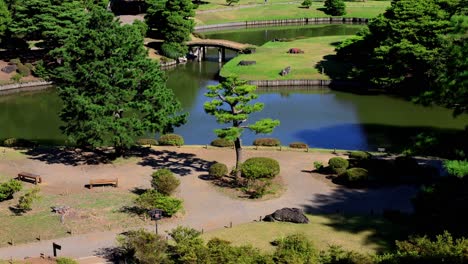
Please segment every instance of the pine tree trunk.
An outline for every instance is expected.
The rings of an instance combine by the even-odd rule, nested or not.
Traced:
[[[236,158],[236,178],[239,179],[241,178],[241,173],[240,166],[242,158],[242,152],[241,141],[239,137],[237,138],[236,139],[234,143],[235,144]]]

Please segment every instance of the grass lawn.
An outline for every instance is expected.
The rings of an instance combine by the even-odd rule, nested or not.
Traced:
[[[290,19],[295,18],[330,17],[320,10],[323,6],[323,2],[313,2],[313,3],[310,9],[300,8],[300,2],[297,3],[289,4],[271,4],[259,6],[214,12],[204,13],[198,13],[195,18],[197,25],[212,24],[216,24],[230,22],[261,20]],[[346,2],[346,7],[347,13],[344,17],[349,17],[372,18],[385,11],[386,8],[390,5],[390,1],[367,1],[365,2]]]
[[[240,1],[239,3],[235,4],[228,5],[225,0],[209,0],[201,3],[203,4],[199,4],[197,9],[195,10],[200,10],[200,11],[216,9],[233,8],[244,6],[255,5],[263,5],[282,4],[288,3],[295,2],[298,4],[302,3],[302,1],[294,0],[267,0],[267,3],[265,4],[265,0],[256,0]]]
[[[39,193],[42,197],[33,204],[33,210],[23,215],[19,216],[10,211],[9,207],[17,204],[18,197],[20,197],[24,191],[16,194],[14,199],[2,202],[0,209],[0,222],[3,226],[0,230],[0,246],[5,246],[13,238],[15,243],[20,243],[36,241],[39,236],[43,239],[49,239],[70,235],[66,232],[72,230],[73,234],[94,232],[133,227],[145,224],[143,220],[137,216],[121,211],[124,206],[132,206],[136,194],[110,189],[112,188],[100,188],[91,192],[65,195],[46,195]],[[65,223],[61,224],[59,215],[51,212],[51,206],[67,205],[71,207],[69,214],[65,216]]]
[[[271,252],[275,248],[269,243],[276,239],[290,234],[299,233],[305,234],[314,244],[320,250],[325,250],[331,245],[339,245],[348,250],[352,250],[364,253],[374,253],[390,249],[394,244],[394,239],[402,239],[406,236],[403,228],[398,227],[379,217],[361,216],[319,215],[307,215],[311,222],[308,224],[299,224],[275,222],[271,223],[265,222],[257,222],[239,225],[232,228],[225,228],[203,234],[205,241],[215,237],[230,241],[235,245],[251,244],[258,248],[267,252]]]
[[[237,56],[223,66],[220,75],[225,77],[232,75],[238,75],[241,79],[250,80],[277,80],[300,79],[330,79],[330,76],[321,73],[320,67],[316,68],[316,65],[323,60],[326,55],[334,54],[334,44],[341,41],[348,36],[328,36],[326,37],[316,37],[286,42],[269,42],[258,48],[254,54],[246,54]],[[330,60],[327,63],[326,72],[334,72],[331,68],[338,70],[346,70],[346,66],[341,63]],[[304,51],[304,54],[290,54],[286,52],[291,48],[298,48]],[[242,66],[237,65],[242,60],[256,61],[256,65]],[[287,66],[291,66],[291,72],[285,76],[280,76],[279,72]]]

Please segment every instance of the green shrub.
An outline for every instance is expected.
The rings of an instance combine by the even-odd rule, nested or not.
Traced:
[[[255,139],[253,143],[254,146],[279,146],[281,145],[281,141],[280,143],[279,139],[273,138],[257,138],[259,139]]]
[[[318,171],[319,171],[324,168],[324,167],[323,163],[318,161],[314,161],[313,166],[314,164],[314,168]]]
[[[65,257],[60,257],[56,259],[56,263],[59,264],[78,264],[78,262],[73,259]]]
[[[8,62],[11,64],[17,65],[21,63],[20,59],[16,58],[14,59],[12,59]]]
[[[119,249],[121,249],[124,256],[123,263],[157,264],[172,263],[169,259],[167,252],[168,245],[166,239],[162,236],[154,234],[154,232],[149,232],[143,229],[133,230],[124,233],[116,238],[119,245]]]
[[[289,146],[290,148],[303,149],[307,149],[308,147],[309,146],[305,143],[301,142],[292,142],[294,143],[290,143]]]
[[[353,151],[349,154],[349,158],[359,160],[366,160],[370,158],[371,156],[371,154],[367,152],[361,151]]]
[[[148,190],[137,198],[135,202],[139,208],[145,211],[153,209],[158,208],[164,211],[164,215],[169,216],[169,217],[173,215],[182,209],[182,200],[175,198],[163,195],[164,194],[159,193],[155,190]]]
[[[17,73],[13,75],[10,79],[15,82],[19,82],[23,76],[21,74]]]
[[[164,56],[169,58],[176,59],[183,56],[187,53],[187,48],[185,47],[180,43],[168,42],[164,42],[161,46],[161,51]]]
[[[18,203],[17,208],[23,211],[30,211],[32,208],[32,203],[39,198],[38,194],[40,190],[40,189],[38,186],[27,191],[24,195],[19,198],[19,202]]]
[[[271,180],[267,179],[261,179],[259,180],[249,180],[247,187],[244,188],[245,192],[250,195],[250,198],[255,199],[260,198],[267,194],[269,190],[269,188],[272,184]]]
[[[454,176],[461,178],[468,176],[468,161],[448,160],[446,161],[444,161],[444,167],[447,171],[449,175]]]
[[[19,64],[17,64],[17,72],[24,77],[26,77],[30,75],[31,74],[31,70],[23,64],[21,63]]]
[[[352,251],[346,251],[341,248],[341,246],[335,246],[331,245],[328,250],[320,253],[320,259],[319,263],[324,264],[373,264],[375,263],[371,256]]]
[[[29,63],[25,63],[24,65],[32,72],[34,69],[34,68],[33,64]]]
[[[159,169],[152,174],[152,179],[151,181],[152,187],[160,193],[164,195],[171,195],[180,184],[180,180],[176,178],[172,172],[170,170],[166,169]]]
[[[348,160],[345,159],[340,157],[332,157],[328,162],[329,167],[331,168],[334,173],[338,174],[343,173],[343,170],[345,170],[348,168],[349,164]]]
[[[139,145],[148,145],[153,146],[151,145],[155,146],[159,144],[158,143],[156,139],[148,138],[141,138],[143,139],[139,139],[135,142]]]
[[[311,4],[312,6],[312,1],[310,0],[305,0],[301,3],[301,7],[302,6],[306,8],[310,8]]]
[[[184,140],[182,136],[175,134],[165,134],[167,135],[162,135],[159,140],[159,144],[163,146],[180,146],[184,145]]]
[[[324,4],[325,8],[325,13],[332,16],[342,16],[346,14],[346,12],[344,0],[325,0]]]
[[[22,188],[22,183],[19,181],[12,179],[7,182],[1,183],[0,186],[0,202],[12,198],[14,193],[20,191]]]
[[[221,178],[228,174],[228,169],[226,165],[225,164],[217,162],[210,166],[209,171],[209,175],[217,178]]]
[[[368,178],[368,172],[366,169],[360,168],[351,168],[347,170],[346,169],[345,175],[344,173],[347,182],[353,183],[356,182],[362,182],[367,180]]]
[[[280,173],[280,168],[279,163],[275,160],[270,158],[262,157],[256,157],[247,159],[243,164],[241,168],[242,176],[249,179],[272,178]]]
[[[3,141],[3,145],[7,147],[34,147],[35,145],[35,143],[31,141],[24,139],[12,138],[8,138]]]
[[[234,146],[234,142],[230,140],[223,138],[218,138],[214,140],[210,143],[210,145],[218,147],[232,147]]]
[[[275,240],[274,242],[277,246],[273,256],[275,263],[318,263],[318,253],[311,242],[302,234],[294,234],[283,238]]]

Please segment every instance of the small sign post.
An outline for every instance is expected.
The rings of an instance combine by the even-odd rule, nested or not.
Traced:
[[[158,220],[162,219],[163,210],[156,208],[149,211],[148,212],[148,213],[151,218],[151,220],[154,220],[155,222],[155,231],[157,236],[158,234]]]
[[[54,257],[57,257],[57,250],[61,250],[62,249],[61,245],[59,245],[53,242],[52,244],[53,248],[53,253]]]

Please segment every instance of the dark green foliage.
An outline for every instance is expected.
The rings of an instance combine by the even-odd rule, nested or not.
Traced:
[[[418,227],[425,233],[435,234],[440,233],[446,230],[454,234],[468,236],[468,230],[465,225],[468,221],[468,214],[464,213],[468,211],[468,182],[468,177],[459,178],[457,177],[443,177],[439,183],[429,185],[421,189],[413,200],[415,216],[418,220]]]
[[[373,156],[370,153],[362,151],[353,151],[349,153],[349,158],[359,160],[365,160],[370,158]]]
[[[194,24],[193,17],[195,16],[194,7],[191,0],[165,0],[161,1],[157,0],[149,0],[147,13],[145,19],[149,27],[153,29],[157,29],[158,33],[166,41],[162,48],[164,55],[171,58],[184,57],[188,50],[186,44],[186,42],[190,40],[190,34],[193,32],[195,23]]]
[[[209,171],[209,175],[216,178],[221,178],[228,174],[228,169],[226,165],[225,164],[217,162],[210,166]]]
[[[461,178],[468,176],[468,161],[448,160],[446,161],[444,161],[444,167],[451,176],[455,176]]]
[[[158,145],[158,141],[156,139],[150,138],[141,138],[143,139],[139,139],[135,142],[139,145],[147,145],[154,146]]]
[[[177,263],[209,263],[207,251],[202,238],[200,237],[201,233],[193,228],[179,226],[172,230],[169,234],[173,239],[177,243],[171,250],[173,260]]]
[[[383,264],[417,264],[421,263],[428,264],[434,264],[445,263],[458,264],[467,263],[468,259],[467,249],[468,247],[468,239],[464,238],[454,239],[450,233],[445,232],[441,235],[437,235],[434,241],[427,236],[421,237],[411,237],[407,240],[403,241],[396,241],[397,251],[396,253],[382,256],[379,263]]]
[[[24,77],[26,77],[30,75],[31,74],[31,70],[28,67],[21,63],[20,63],[18,64],[17,65],[17,72],[20,74]]]
[[[231,140],[226,139],[222,138],[218,138],[214,140],[210,143],[210,145],[218,147],[232,147],[234,146],[234,142]]]
[[[254,140],[253,145],[256,146],[280,146],[281,144],[280,140],[275,138],[258,138]]]
[[[56,263],[59,264],[79,264],[78,262],[71,258],[63,257],[59,257],[56,259]]]
[[[171,195],[180,184],[180,180],[169,170],[167,169],[159,169],[152,174],[152,179],[151,183],[152,187],[160,193],[164,195]]]
[[[214,130],[218,137],[227,139],[235,142],[236,160],[236,177],[240,179],[240,167],[242,152],[240,137],[246,128],[257,134],[267,134],[272,132],[274,128],[280,124],[279,120],[273,120],[268,118],[260,120],[253,124],[247,125],[244,124],[252,113],[258,112],[263,109],[264,104],[257,102],[252,104],[251,101],[257,99],[258,95],[254,93],[257,87],[252,85],[248,85],[246,81],[238,79],[236,76],[232,76],[215,86],[208,86],[208,91],[205,95],[213,100],[204,104],[205,112],[216,117],[217,122],[221,124],[229,124],[232,126]]]
[[[118,154],[135,144],[135,139],[151,132],[167,133],[172,131],[174,126],[179,126],[185,122],[185,115],[180,115],[180,103],[175,99],[172,91],[165,86],[165,78],[157,63],[148,58],[140,28],[132,25],[120,25],[111,13],[99,7],[93,7],[88,14],[90,18],[84,23],[80,23],[78,31],[70,35],[63,47],[54,51],[54,56],[62,58],[62,64],[54,70],[51,80],[55,82],[59,95],[63,102],[63,106],[60,117],[64,124],[61,128],[64,133],[72,143],[82,146],[114,146]]]
[[[362,168],[350,168],[349,170],[348,168],[344,174],[345,180],[349,183],[358,183],[367,181],[368,179],[369,174],[367,170]]]
[[[34,65],[31,63],[26,63],[24,64],[31,72],[34,71]]]
[[[325,0],[324,4],[325,8],[325,13],[332,16],[342,16],[346,14],[345,5],[344,1],[342,0]]]
[[[328,162],[328,164],[331,169],[334,173],[339,174],[343,173],[349,167],[349,163],[348,160],[345,159],[340,157],[332,157]]]
[[[168,253],[168,245],[165,239],[161,236],[156,235],[153,233],[148,232],[142,229],[139,230],[126,232],[124,235],[120,235],[117,239],[123,254],[123,258],[130,261],[127,263],[135,263],[131,260],[135,260],[141,264],[166,264],[173,263],[170,259]]]
[[[0,42],[2,42],[3,37],[6,30],[7,30],[8,26],[11,22],[11,15],[6,4],[5,4],[4,0],[0,0]]]
[[[325,264],[371,264],[376,263],[371,256],[352,251],[347,251],[343,250],[340,246],[332,246],[328,250],[320,253],[320,262],[318,263]]]
[[[290,148],[303,149],[307,149],[308,147],[309,146],[305,143],[301,142],[292,142],[294,143],[290,143],[289,146]]]
[[[234,3],[235,5],[235,3],[239,3],[240,0],[226,0],[226,2],[228,5],[229,6]]]
[[[323,163],[318,161],[314,161],[313,165],[314,165],[315,170],[319,171],[323,169],[324,167]]]
[[[0,202],[12,198],[14,193],[20,191],[22,188],[22,183],[19,181],[12,179],[7,182],[1,183],[0,186]]]
[[[312,6],[312,1],[310,0],[304,0],[301,4],[301,6],[306,8],[310,8],[311,4]]]
[[[175,198],[162,195],[164,194],[159,193],[155,190],[148,190],[137,198],[135,202],[136,202],[137,206],[144,210],[150,210],[156,208],[163,210],[165,215],[169,217],[173,215],[182,209],[182,200]]]
[[[294,234],[274,241],[277,247],[274,253],[273,258],[275,263],[287,264],[288,263],[318,263],[318,253],[312,244],[304,235],[300,234]]]
[[[248,158],[243,164],[241,168],[242,176],[248,179],[274,178],[276,176],[280,173],[280,167],[279,162],[271,158],[261,157]]]
[[[183,137],[177,134],[165,134],[167,135],[162,135],[159,139],[159,144],[163,146],[180,146],[184,145],[184,141]]]
[[[23,212],[32,210],[32,205],[34,201],[35,200],[39,199],[38,192],[39,194],[40,188],[36,187],[27,191],[24,195],[20,197],[18,203],[17,208],[23,211]]]

